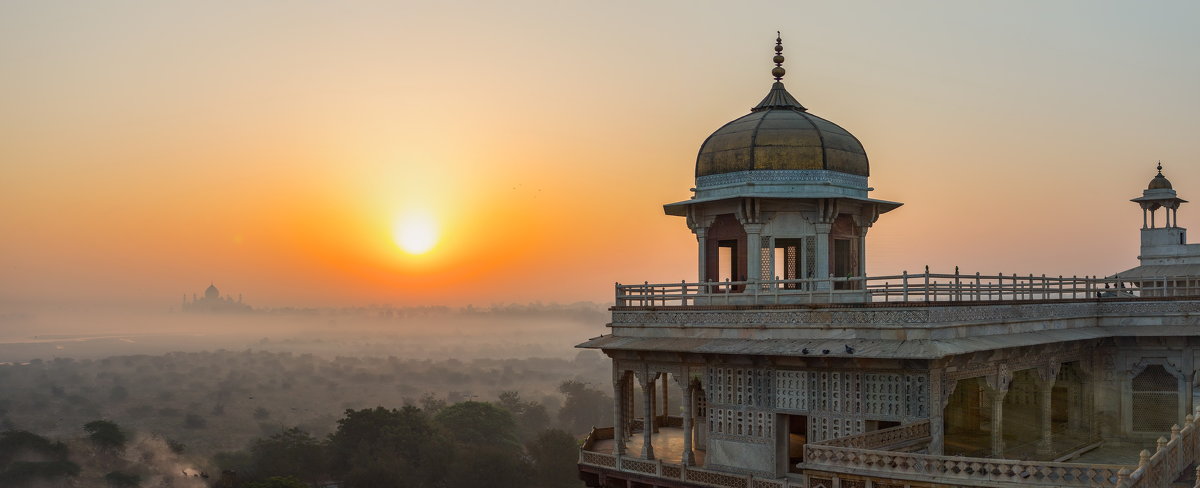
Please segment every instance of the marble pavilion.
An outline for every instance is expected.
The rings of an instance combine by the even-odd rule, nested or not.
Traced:
[[[589,487],[858,488],[1057,486],[1164,487],[1188,477],[1200,454],[1193,390],[1200,366],[1200,244],[1186,244],[1186,231],[1176,224],[1181,199],[1160,169],[1136,203],[1144,210],[1140,266],[1100,278],[930,273],[868,276],[865,269],[866,237],[879,218],[902,204],[868,197],[869,161],[861,143],[844,128],[812,114],[784,88],[782,45],[777,38],[773,84],[766,97],[746,115],[724,125],[703,142],[697,158],[693,197],[664,207],[667,214],[683,217],[698,241],[696,282],[617,285],[610,332],[578,346],[600,350],[612,359],[613,425],[595,428],[580,448],[580,477]]]

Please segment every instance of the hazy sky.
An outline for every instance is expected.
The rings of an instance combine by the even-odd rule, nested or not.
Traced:
[[[879,220],[868,238],[868,271],[873,274],[921,269],[1060,274],[1110,274],[1135,265],[1141,213],[1133,203],[1160,160],[1182,198],[1200,201],[1200,2],[524,2],[151,2],[0,2],[0,310],[41,303],[118,303],[164,308],[212,283],[257,305],[450,304],[611,299],[612,283],[694,279],[695,241],[681,219],[664,216],[660,204],[688,198],[699,143],[720,125],[746,113],[768,91],[775,30],[783,30],[788,89],[815,114],[840,124],[861,139],[871,160],[873,197],[907,203]],[[422,212],[431,215],[441,229],[435,249],[418,257],[401,251],[393,237],[398,220]],[[1180,211],[1181,225],[1200,228],[1200,204]]]

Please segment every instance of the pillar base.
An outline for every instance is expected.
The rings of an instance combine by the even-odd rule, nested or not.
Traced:
[[[647,444],[643,446],[642,453],[642,458],[649,460],[655,460],[654,451],[652,445]]]

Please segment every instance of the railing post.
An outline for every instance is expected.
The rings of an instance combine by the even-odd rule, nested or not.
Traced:
[[[955,296],[954,301],[961,301],[961,286],[960,277],[959,266],[955,266]]]
[[[929,267],[930,266],[926,265],[924,271],[924,301],[927,302],[929,301],[930,284],[929,275]]]
[[[902,277],[903,285],[902,283],[903,291],[903,302],[909,302],[909,293],[908,274],[905,269],[902,273]]]
[[[977,271],[975,274],[975,291],[974,293],[975,297],[975,301],[982,301],[982,297],[983,297],[982,293],[981,284],[980,272]]]

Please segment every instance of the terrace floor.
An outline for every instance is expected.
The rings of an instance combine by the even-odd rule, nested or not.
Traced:
[[[669,463],[681,463],[683,451],[683,442],[684,438],[682,429],[675,427],[661,427],[658,433],[652,434],[652,444],[656,458]],[[635,432],[631,438],[626,440],[626,456],[641,456],[643,441],[643,436],[641,432]],[[612,454],[615,443],[614,439],[603,439],[595,442],[591,451],[606,454]],[[705,451],[693,449],[697,467],[705,464]]]

